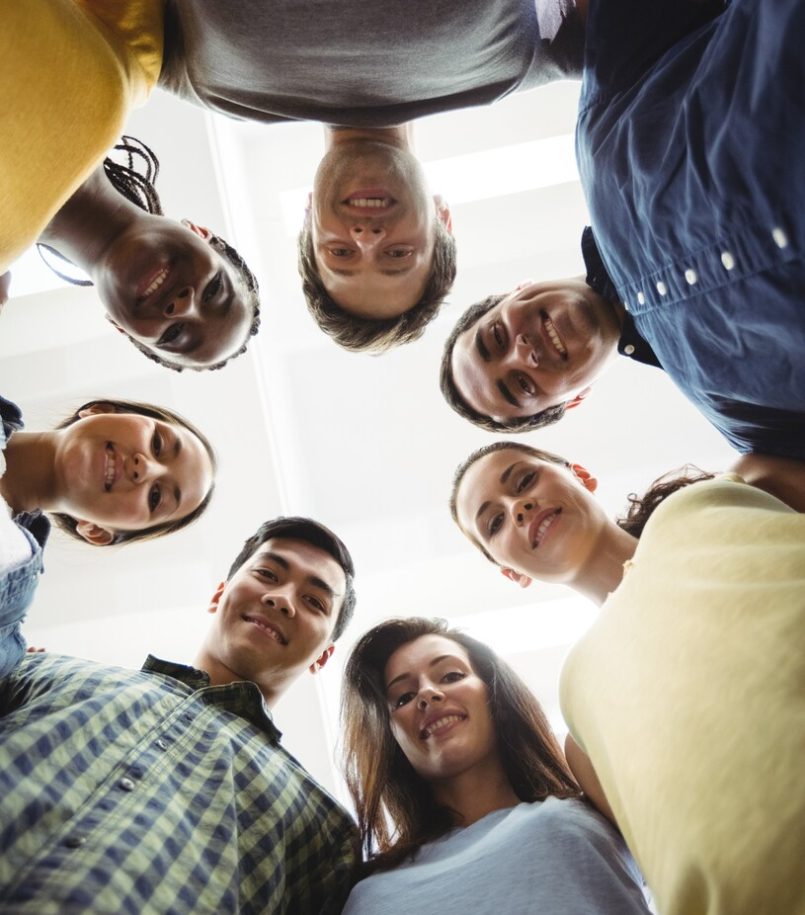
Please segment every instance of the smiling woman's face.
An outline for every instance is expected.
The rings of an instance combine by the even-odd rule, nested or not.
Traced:
[[[91,542],[101,545],[111,542],[116,531],[132,531],[180,520],[196,509],[208,493],[213,481],[213,469],[209,455],[196,435],[184,427],[138,414],[107,412],[98,404],[86,411],[78,421],[58,431],[54,468],[58,502],[54,509],[79,519],[77,532]]]
[[[238,351],[248,338],[254,312],[245,290],[230,261],[219,252],[214,238],[208,230],[190,223],[182,224],[160,216],[143,215],[135,224],[117,237],[91,272],[99,294],[113,323],[162,359],[181,367],[203,368],[225,360]]]

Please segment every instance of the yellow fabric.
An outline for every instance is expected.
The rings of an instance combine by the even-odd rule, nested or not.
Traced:
[[[649,521],[620,587],[608,598],[596,623],[572,651],[561,674],[561,704],[571,732],[590,757],[624,835],[644,873],[662,915],[784,915],[805,912],[805,515],[797,514],[772,497],[733,478],[695,484],[669,498]]]
[[[145,102],[159,75],[163,46],[163,0],[0,0],[0,260],[0,274],[34,241],[56,212],[99,163],[121,134],[129,110]]]

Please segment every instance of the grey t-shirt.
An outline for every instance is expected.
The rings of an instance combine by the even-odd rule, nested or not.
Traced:
[[[520,0],[230,0],[166,0],[165,53],[160,86],[193,102],[234,117],[270,122],[281,120],[317,120],[340,126],[387,126],[446,110],[488,103],[519,89],[527,89],[580,71],[583,48],[583,30],[569,0],[535,0]]]
[[[524,915],[528,913],[549,913],[553,915],[649,915],[649,910],[639,884],[640,875],[620,836],[606,820],[580,801],[551,798],[541,803],[522,803],[515,807],[494,812],[469,827],[453,831],[441,839],[422,847],[413,861],[358,882],[351,893],[342,915],[407,915],[412,912],[437,912],[443,915]]]

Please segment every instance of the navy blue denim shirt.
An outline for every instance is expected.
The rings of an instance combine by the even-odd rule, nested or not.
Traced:
[[[31,545],[33,555],[25,562],[10,571],[0,570],[0,677],[4,676],[17,666],[24,654],[26,645],[20,630],[20,624],[33,598],[40,574],[43,570],[42,551],[50,531],[50,521],[38,511],[33,513],[20,513],[13,518]],[[23,427],[21,411],[16,405],[0,396],[0,450],[4,450],[11,435]]]
[[[631,317],[626,333],[636,332],[673,380],[736,449],[805,459],[805,169],[805,58],[801,46],[805,28],[805,5],[797,0],[734,0],[728,7],[703,0],[590,0],[585,63],[576,140],[579,166],[599,253],[618,300],[624,303]],[[621,340],[621,353],[636,342]]]

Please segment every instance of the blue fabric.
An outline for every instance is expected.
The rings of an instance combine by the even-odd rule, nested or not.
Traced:
[[[578,163],[600,255],[619,298],[631,314],[635,330],[650,346],[665,371],[736,449],[805,458],[805,272],[802,255],[805,239],[805,58],[800,47],[805,30],[805,5],[799,0],[737,0],[717,16],[718,4],[685,0],[615,0],[605,3],[590,1],[577,141]]]
[[[19,514],[13,518],[31,545],[32,555],[26,562],[10,570],[0,570],[0,678],[5,676],[18,665],[24,654],[26,646],[20,627],[26,611],[32,600],[43,568],[42,551],[50,530],[50,523],[40,512]],[[4,451],[10,436],[23,427],[21,412],[17,406],[0,396],[0,451]]]

